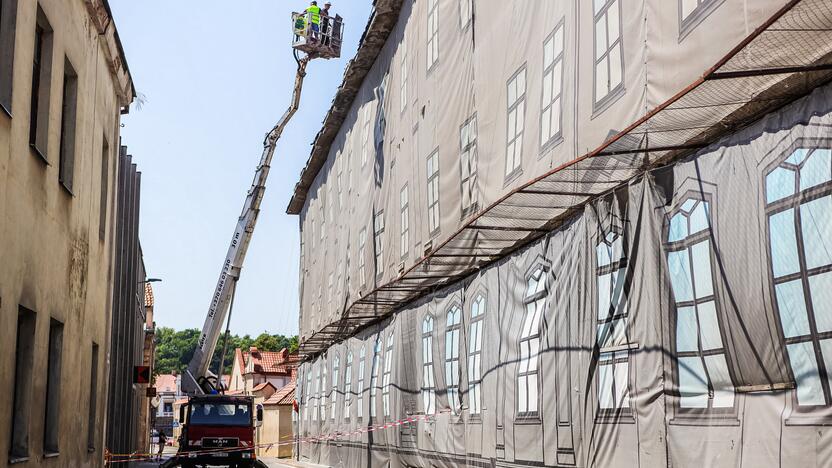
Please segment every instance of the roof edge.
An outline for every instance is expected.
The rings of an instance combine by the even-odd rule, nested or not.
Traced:
[[[309,189],[326,161],[332,144],[346,118],[366,76],[372,68],[398,20],[403,0],[375,0],[372,12],[359,43],[359,47],[354,58],[347,65],[342,83],[339,87],[323,122],[321,130],[316,135],[311,153],[296,185],[285,213],[295,215],[300,213],[306,201]]]

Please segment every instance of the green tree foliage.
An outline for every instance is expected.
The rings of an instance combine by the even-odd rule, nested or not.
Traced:
[[[199,329],[187,329],[179,331],[165,327],[159,327],[156,331],[156,348],[154,370],[155,374],[167,374],[173,371],[184,372],[194,354],[200,334]],[[246,350],[253,346],[263,351],[278,351],[287,347],[291,353],[298,352],[298,336],[287,337],[282,335],[274,335],[264,332],[255,338],[245,335],[241,337],[236,335],[229,335],[224,365],[224,374],[230,373],[233,363],[235,348]],[[221,335],[211,362],[211,371],[216,372],[220,365],[220,359],[222,352],[224,335]]]

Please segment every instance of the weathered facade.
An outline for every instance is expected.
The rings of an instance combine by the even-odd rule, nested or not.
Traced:
[[[91,467],[102,466],[107,387],[109,327],[112,293],[115,204],[120,115],[134,99],[132,84],[106,0],[1,0],[0,5],[0,220],[0,388],[0,463],[24,467],[46,466]]]
[[[134,383],[134,367],[144,365],[144,347],[146,316],[145,291],[146,272],[139,237],[141,175],[127,150],[127,146],[120,146],[117,194],[117,209],[115,243],[113,291],[109,352],[108,415],[106,442],[108,450],[113,453],[120,454],[132,453],[143,449],[142,440],[146,429],[142,417],[142,407],[148,403],[146,396],[147,384]]]
[[[831,455],[832,304],[826,283],[832,269],[832,144],[829,139],[832,65],[832,4],[818,0],[595,0],[591,2],[428,0],[377,0],[356,59],[351,62],[287,210],[301,217],[301,350],[307,358],[299,373],[297,397],[300,404],[298,458],[337,466],[775,466],[825,466]]]

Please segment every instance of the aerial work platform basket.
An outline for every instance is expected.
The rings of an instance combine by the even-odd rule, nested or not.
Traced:
[[[343,35],[343,18],[339,15],[331,17],[320,14],[320,24],[312,24],[312,15],[307,13],[296,13],[292,13],[292,23],[294,38],[292,47],[296,50],[301,51],[312,57],[317,57],[329,59],[340,57]]]

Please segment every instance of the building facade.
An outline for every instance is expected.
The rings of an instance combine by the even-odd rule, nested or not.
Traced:
[[[832,301],[825,286],[832,269],[832,142],[830,136],[832,5],[814,0],[594,0],[590,2],[431,0],[379,0],[290,201],[288,213],[299,215],[301,236],[300,339],[304,359],[298,376],[299,460],[338,466],[775,466],[824,466],[831,445]]]
[[[1,0],[0,9],[0,220],[0,346],[0,390],[6,396],[0,400],[0,463],[24,467],[48,466],[98,467],[103,463],[108,372],[109,325],[112,297],[120,117],[134,97],[134,89],[107,3],[101,0]]]
[[[285,348],[278,351],[263,351],[253,346],[247,351],[243,351],[239,348],[235,348],[234,359],[227,390],[237,391],[243,394],[250,394],[256,388],[266,383],[271,384],[275,390],[279,390],[289,383],[297,365],[298,355],[290,352]]]
[[[144,284],[145,321],[144,326],[142,361],[142,365],[149,367],[150,376],[155,374],[155,328],[156,326],[154,316],[155,300],[151,284],[149,282]],[[139,438],[138,447],[150,447],[150,435],[151,431],[155,426],[155,412],[152,406],[150,398],[146,398],[140,403],[139,414],[139,425],[138,432]]]

